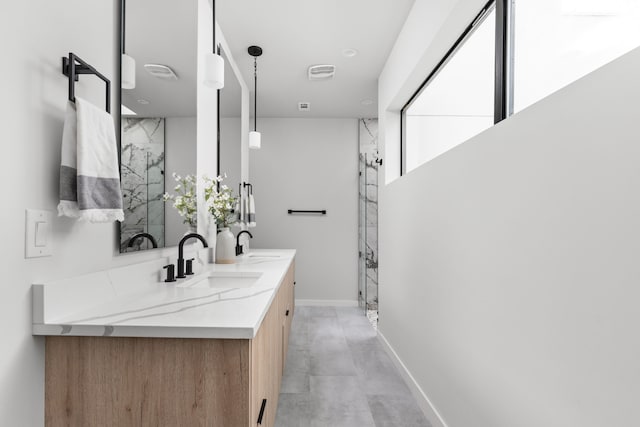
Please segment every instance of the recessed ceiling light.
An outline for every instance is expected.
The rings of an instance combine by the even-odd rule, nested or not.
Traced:
[[[342,50],[342,52],[343,56],[348,57],[353,57],[357,55],[358,53],[359,52],[355,49],[351,48],[346,48]]]
[[[363,99],[361,102],[361,104],[366,106],[371,105],[372,105],[374,101],[371,99]]]
[[[137,102],[143,105],[148,105],[149,103],[149,101],[145,99],[138,99]]]

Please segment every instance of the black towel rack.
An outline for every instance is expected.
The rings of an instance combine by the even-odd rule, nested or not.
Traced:
[[[111,94],[111,89],[110,91],[111,84],[110,80],[100,73],[92,66],[73,53],[69,52],[69,57],[62,57],[62,73],[69,78],[69,100],[75,103],[75,82],[78,81],[80,74],[93,74],[105,82],[106,86],[106,111],[110,114]]]
[[[239,195],[242,194],[242,189],[248,187],[249,187],[249,193],[247,194],[252,194],[253,190],[252,184],[246,182],[242,182],[240,183],[239,184],[239,188],[238,193]]]
[[[300,213],[307,214],[305,213],[312,214],[318,214],[325,215],[327,214],[327,210],[300,210],[288,209],[288,214],[293,214]]]

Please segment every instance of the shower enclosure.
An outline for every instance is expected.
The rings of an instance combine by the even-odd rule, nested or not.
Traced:
[[[377,143],[378,137],[378,124],[377,119],[361,119],[359,126],[360,152],[359,159],[359,290],[359,306],[364,310],[374,325],[377,321],[378,301],[378,177],[379,160]]]

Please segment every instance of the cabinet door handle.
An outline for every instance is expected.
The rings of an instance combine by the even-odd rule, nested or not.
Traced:
[[[289,309],[287,309],[285,315],[288,316],[289,314]]]
[[[263,418],[265,409],[266,407],[267,399],[263,399],[262,401],[261,408],[259,414],[258,421],[257,419],[257,424],[261,425],[262,423]]]
[[[294,281],[293,284],[296,285],[296,281]]]

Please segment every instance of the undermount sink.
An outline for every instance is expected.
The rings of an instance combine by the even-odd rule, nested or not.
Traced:
[[[262,273],[256,272],[211,272],[201,276],[196,277],[186,282],[177,284],[176,287],[187,288],[248,288],[255,285],[262,275]]]

